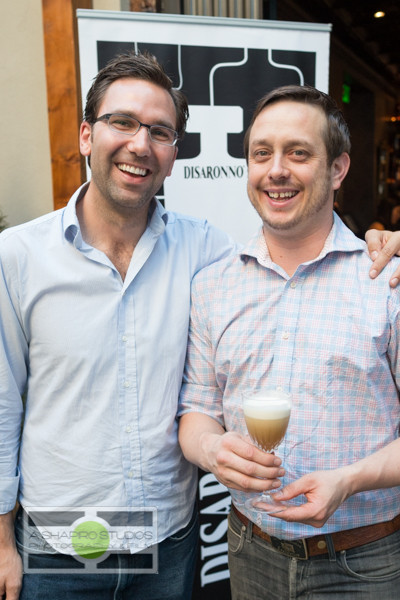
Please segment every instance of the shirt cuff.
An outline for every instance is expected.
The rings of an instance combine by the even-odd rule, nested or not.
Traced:
[[[15,506],[17,498],[20,477],[19,470],[15,477],[2,477],[0,484],[0,514],[5,514],[13,510]]]

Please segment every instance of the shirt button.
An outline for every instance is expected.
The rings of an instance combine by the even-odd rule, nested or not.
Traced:
[[[127,380],[124,382],[124,386],[125,388],[129,388],[130,386],[130,381]]]
[[[127,336],[123,335],[125,336],[122,336],[122,340],[123,342],[127,342],[128,339]]]
[[[296,282],[292,281],[290,284],[291,289],[292,288],[296,288],[296,284],[297,286]]]
[[[127,426],[125,431],[128,433],[130,433],[132,430],[131,426],[129,425]]]
[[[131,478],[133,478],[133,472],[131,469],[128,473],[128,477]]]
[[[290,339],[289,338],[289,333],[287,332],[285,332],[282,337],[284,340]]]

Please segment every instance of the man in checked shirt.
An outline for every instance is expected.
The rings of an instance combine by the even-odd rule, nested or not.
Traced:
[[[333,199],[348,171],[350,145],[348,127],[332,99],[312,87],[286,86],[270,92],[258,104],[244,142],[248,168],[248,196],[262,219],[262,228],[241,252],[205,269],[196,276],[192,290],[192,311],[188,350],[180,406],[180,442],[186,458],[211,472],[231,491],[233,503],[229,520],[228,537],[232,598],[242,600],[311,598],[396,598],[400,590],[400,415],[399,392],[400,291],[389,286],[390,273],[370,280],[366,247],[333,213]],[[247,436],[241,400],[243,391],[264,387],[289,388],[293,404],[287,435],[274,454],[258,450]],[[273,516],[244,506],[249,495],[284,485],[277,497],[288,506]]]

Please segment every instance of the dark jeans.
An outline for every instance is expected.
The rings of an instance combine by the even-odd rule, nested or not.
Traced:
[[[233,512],[229,516],[228,539],[232,596],[232,600],[321,600],[327,598],[331,600],[393,600],[400,597],[400,531],[379,540],[353,549],[335,553],[331,560],[325,555],[312,557],[307,560],[300,560],[284,556],[262,539],[252,535],[251,529],[243,525]]]
[[[24,574],[20,600],[178,600],[190,600],[191,596],[196,563],[198,542],[198,514],[196,508],[189,524],[184,528],[158,545],[158,573],[140,573],[131,571],[149,568],[146,555],[136,554],[111,554],[106,560],[111,573],[80,574],[54,573],[54,569],[75,569],[79,563],[71,556],[55,552],[30,553],[29,560],[30,569],[42,569],[41,573],[28,573]],[[22,534],[23,520],[21,510],[16,518],[16,536],[19,552],[23,557],[25,550],[22,544],[23,539]]]

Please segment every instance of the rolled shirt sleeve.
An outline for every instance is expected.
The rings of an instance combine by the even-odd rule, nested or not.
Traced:
[[[191,304],[191,312],[189,330],[187,354],[179,403],[178,416],[191,412],[200,412],[213,418],[224,428],[223,405],[223,390],[217,382],[214,365],[216,347],[211,340],[208,328],[207,307],[207,302],[212,301],[212,297],[206,293],[202,293],[205,276],[204,270],[194,278],[192,287]]]
[[[2,246],[0,240],[0,513],[5,514],[13,509],[16,501],[19,483],[19,472],[17,468],[23,408],[21,395],[25,389],[27,372],[26,367],[26,359],[28,348],[21,321],[15,308],[15,300],[19,292],[12,279],[16,276],[16,270],[6,262],[2,254]]]

